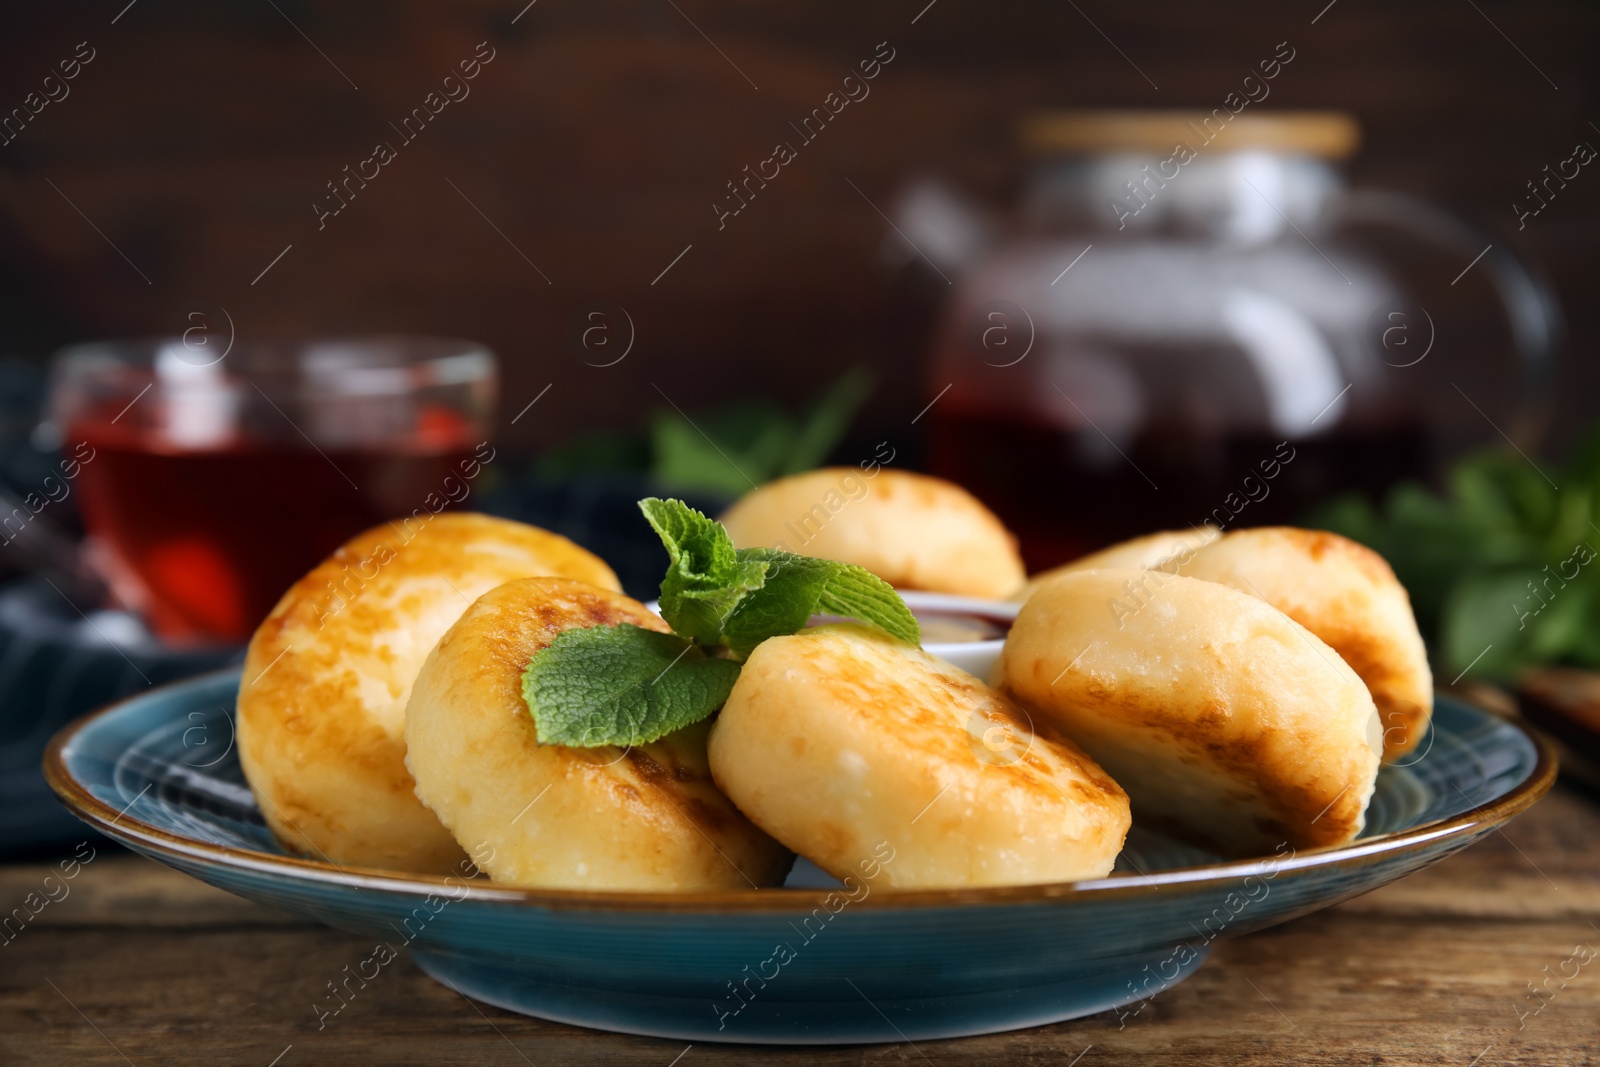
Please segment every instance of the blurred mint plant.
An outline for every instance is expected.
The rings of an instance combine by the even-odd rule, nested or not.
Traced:
[[[1469,456],[1450,471],[1443,496],[1411,483],[1394,488],[1380,510],[1362,496],[1342,496],[1312,511],[1306,524],[1340,533],[1373,548],[1388,560],[1409,592],[1422,630],[1446,681],[1463,672],[1480,679],[1510,682],[1528,668],[1557,663],[1600,670],[1600,452],[1598,430],[1563,468],[1542,471],[1518,454],[1496,451]]]
[[[741,401],[686,416],[675,409],[657,409],[643,432],[614,432],[585,435],[546,453],[537,464],[537,472],[546,478],[565,479],[592,473],[637,472],[647,474],[656,488],[671,493],[695,492],[736,496],[775,478],[819,467],[843,438],[874,385],[870,373],[859,367],[850,369],[825,390],[803,413],[795,414],[766,399]]]

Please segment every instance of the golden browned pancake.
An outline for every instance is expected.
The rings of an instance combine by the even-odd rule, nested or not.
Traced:
[[[836,625],[766,640],[751,654],[711,733],[711,769],[719,785],[757,825],[841,880],[873,869],[881,883],[897,888],[999,885],[1067,881],[1108,875],[1130,826],[1127,796],[1092,760],[1054,733],[1034,731],[1027,716],[980,680],[911,646],[857,625]]]
[[[1200,548],[1215,541],[1221,534],[1217,528],[1209,525],[1182,530],[1164,531],[1142,536],[1118,543],[1032,577],[1012,599],[1023,601],[1045,582],[1060,574],[1081,570],[1134,568],[1159,569],[1173,574],[1180,573],[1181,566]]]
[[[870,476],[852,468],[829,468],[784,478],[750,492],[721,517],[737,547],[767,547],[859,565],[899,588],[990,598],[1008,597],[1022,585],[1025,574],[1015,539],[994,514],[967,491],[947,481],[920,474],[882,469]]]
[[[1264,855],[1285,844],[1296,848],[1344,843],[1358,835],[1374,787],[1382,741],[1378,713],[1360,677],[1322,641],[1271,605],[1221,584],[1144,570],[1071,571],[1043,584],[1023,606],[1003,647],[1001,670],[1005,687],[1024,705],[1074,739],[1128,791],[1136,819],[1180,830],[1230,855]]]
[[[618,589],[616,578],[604,562],[566,539],[536,527],[471,513],[446,513],[420,523],[382,525],[352,539],[289,590],[254,634],[246,657],[238,703],[238,740],[241,764],[269,827],[287,848],[338,864],[446,874],[461,858],[460,848],[417,798],[404,763],[404,709],[415,675],[436,641],[479,595],[511,579],[553,573]]]
[[[682,891],[748,888],[781,884],[793,856],[749,823],[715,787],[707,766],[706,736],[710,723],[702,722],[638,748],[575,748],[538,743],[535,720],[522,696],[521,675],[533,656],[568,628],[626,623],[663,632],[668,626],[635,600],[614,592],[561,579],[529,579],[506,584],[481,596],[439,642],[416,679],[407,712],[408,765],[417,782],[417,793],[496,883],[536,887]]]
[[[1384,758],[1391,761],[1415,749],[1431,720],[1433,692],[1428,656],[1405,590],[1383,557],[1352,540],[1327,532],[1284,527],[1238,530],[1197,551],[1179,573],[1229,586],[1264,599],[1316,635],[1346,661],[1367,686],[1384,720]]]

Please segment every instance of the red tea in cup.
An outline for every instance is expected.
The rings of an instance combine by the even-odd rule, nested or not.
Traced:
[[[117,343],[70,348],[58,358],[52,388],[54,418],[68,452],[77,451],[81,508],[94,552],[120,600],[143,615],[157,634],[172,641],[244,641],[290,586],[352,535],[378,524],[463,503],[494,453],[485,440],[495,384],[494,357],[476,344],[418,338],[377,338],[235,348],[221,360],[176,341]]]

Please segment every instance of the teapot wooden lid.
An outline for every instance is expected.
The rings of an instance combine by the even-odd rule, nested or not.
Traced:
[[[1349,157],[1360,144],[1360,126],[1350,114],[1333,111],[1230,111],[1225,106],[1209,111],[1157,111],[1126,109],[1038,111],[1022,119],[1018,129],[1023,146],[1036,155],[1084,154],[1095,155],[1125,153],[1171,155],[1183,144],[1193,152],[1258,150],[1339,159]]]

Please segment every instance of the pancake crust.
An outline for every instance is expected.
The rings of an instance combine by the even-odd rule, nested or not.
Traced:
[[[1025,573],[1014,537],[990,510],[959,485],[924,475],[882,468],[870,477],[852,468],[829,468],[784,478],[753,491],[734,504],[721,519],[737,547],[768,547],[860,565],[898,588],[989,598],[1009,597],[1023,584]]]
[[[1150,569],[1159,568],[1170,573],[1180,573],[1182,564],[1199,549],[1217,540],[1222,534],[1216,527],[1207,525],[1183,530],[1163,531],[1123,541],[1032,577],[1012,599],[1024,601],[1045,582],[1058,575],[1080,570],[1133,568]]]
[[[1406,591],[1381,555],[1355,542],[1331,533],[1287,527],[1238,530],[1199,550],[1181,569],[1182,574],[1223,584],[1266,600],[1331,646],[1365,682],[1384,721],[1384,759],[1392,761],[1414,750],[1425,733],[1432,714],[1433,682],[1426,651]]]
[[[1081,745],[1128,791],[1136,818],[1178,830],[1230,855],[1266,855],[1285,842],[1296,848],[1340,844],[1359,834],[1378,770],[1382,731],[1375,706],[1360,678],[1332,649],[1280,611],[1252,595],[1199,579],[1128,569],[1064,573],[1041,587],[1022,607],[1002,651],[1001,672],[1007,691]]]
[[[1049,732],[1035,732],[1027,716],[980,680],[913,647],[858,625],[842,624],[766,640],[750,656],[710,735],[710,766],[718,784],[758,826],[839,879],[882,862],[879,877],[894,888],[975,886],[1059,882],[1109,874],[1130,825],[1127,797],[1114,781],[1077,747]]]
[[[415,676],[432,647],[477,596],[509,580],[536,575],[561,575],[616,589],[619,583],[606,563],[566,539],[536,527],[471,513],[444,513],[420,524],[379,526],[355,537],[288,590],[252,638],[245,661],[236,717],[241,764],[269,827],[288,849],[342,865],[446,874],[461,860],[461,850],[437,819],[416,799],[404,761],[404,709]]]
[[[666,624],[642,605],[620,594],[572,581],[536,578],[508,583],[482,595],[438,643],[418,675],[406,713],[407,760],[419,796],[496,883],[533,887],[676,891],[740,889],[781,884],[793,856],[746,820],[713,785],[706,758],[706,721],[639,748],[573,748],[538,743],[534,719],[522,697],[521,676],[532,657],[565,629],[624,623],[666,632]]]

